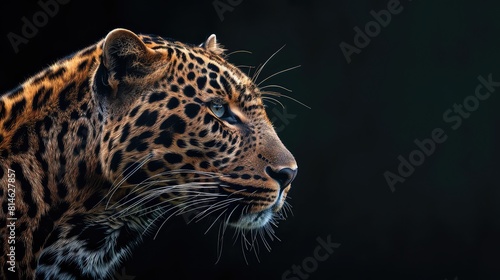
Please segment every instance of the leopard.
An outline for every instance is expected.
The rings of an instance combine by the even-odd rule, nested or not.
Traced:
[[[57,61],[0,97],[0,196],[2,203],[0,211],[0,268],[0,279],[108,279],[143,240],[145,233],[151,234],[171,217],[194,211],[193,219],[211,218],[225,229],[232,228],[243,232],[263,230],[279,219],[287,204],[287,195],[299,168],[295,158],[282,142],[266,111],[265,94],[250,75],[228,61],[227,52],[213,33],[202,44],[189,44],[155,35],[135,33],[127,29],[119,28],[112,30],[98,42]]]

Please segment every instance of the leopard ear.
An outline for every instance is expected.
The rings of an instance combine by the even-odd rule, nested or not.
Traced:
[[[151,58],[153,51],[147,47],[139,37],[134,33],[126,29],[122,29],[115,29],[108,33],[108,34],[104,40],[102,59],[103,66],[110,72],[115,79],[119,80],[125,75],[140,71],[140,65],[146,62]]]
[[[206,40],[204,43],[200,44],[200,47],[202,47],[209,51],[219,55],[224,53],[225,50],[222,45],[220,45],[217,41],[216,35],[215,34],[211,34]]]

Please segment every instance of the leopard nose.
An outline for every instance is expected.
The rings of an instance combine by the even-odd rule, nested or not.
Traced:
[[[266,173],[272,178],[279,183],[281,189],[283,189],[287,187],[294,179],[297,174],[297,169],[285,168],[283,168],[277,171],[274,171],[270,166],[266,167]]]

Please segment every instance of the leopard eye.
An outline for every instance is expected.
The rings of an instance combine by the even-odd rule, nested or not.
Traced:
[[[226,109],[224,105],[218,102],[211,102],[210,107],[210,108],[215,115],[219,118],[221,118],[225,115],[226,111]]]
[[[221,120],[231,124],[241,123],[241,120],[232,112],[227,104],[217,100],[213,100],[215,101],[210,102],[209,106],[214,115]]]

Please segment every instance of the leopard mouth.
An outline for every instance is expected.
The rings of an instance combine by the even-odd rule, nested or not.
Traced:
[[[261,211],[254,213],[249,213],[241,215],[236,221],[230,222],[228,224],[233,227],[243,229],[256,229],[264,227],[276,217],[281,209],[283,203],[282,198],[282,194],[281,192],[274,204],[267,208]]]

